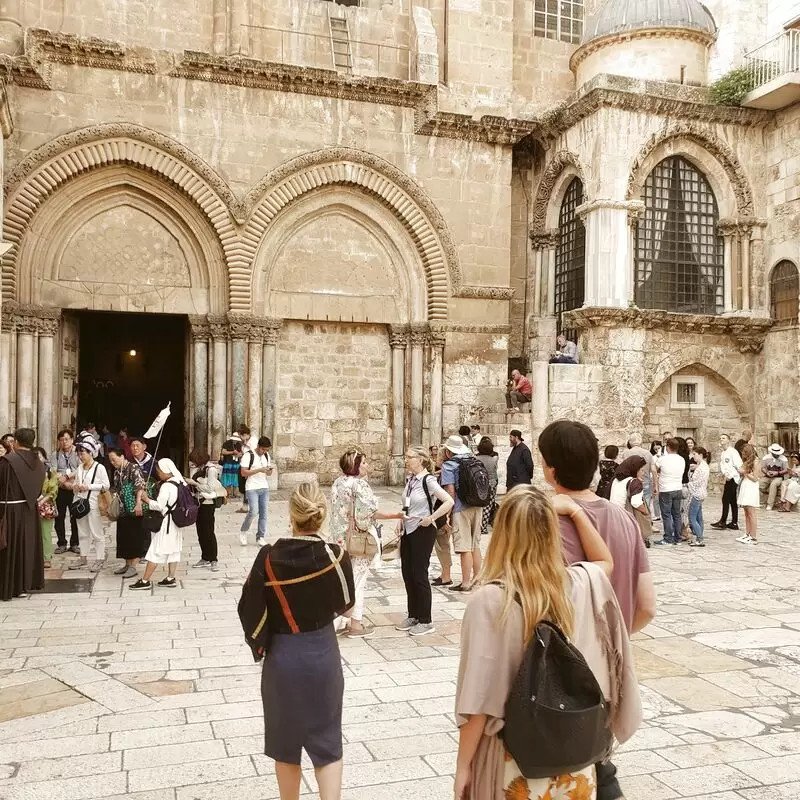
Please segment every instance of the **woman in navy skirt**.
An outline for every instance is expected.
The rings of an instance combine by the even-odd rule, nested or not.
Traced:
[[[353,574],[349,556],[339,545],[327,543],[319,533],[327,514],[325,498],[317,486],[302,483],[292,495],[289,507],[293,535],[261,548],[244,587],[238,609],[246,639],[256,661],[264,659],[261,687],[265,721],[265,754],[276,761],[276,773],[281,800],[297,800],[301,789],[301,752],[305,750],[314,766],[321,800],[338,800],[341,795],[342,769],[342,709],[344,681],[339,648],[333,624],[336,615],[348,616],[355,599]]]

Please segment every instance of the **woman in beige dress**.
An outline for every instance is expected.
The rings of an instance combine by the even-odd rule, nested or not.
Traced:
[[[455,800],[594,800],[596,796],[595,766],[591,765],[570,774],[535,780],[524,778],[500,738],[508,695],[537,624],[545,619],[559,626],[584,656],[609,702],[613,732],[620,744],[632,736],[642,719],[638,688],[626,626],[608,577],[613,569],[612,555],[581,507],[565,494],[550,498],[531,485],[519,485],[507,493],[498,513],[477,589],[468,603],[461,632],[461,655],[456,696],[456,717],[460,735],[455,783]],[[569,515],[576,525],[588,562],[565,567],[556,513]]]

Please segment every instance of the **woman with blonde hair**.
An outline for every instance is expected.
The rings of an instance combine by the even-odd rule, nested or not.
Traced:
[[[633,735],[641,720],[638,688],[625,622],[608,578],[613,568],[612,555],[581,506],[565,494],[550,498],[532,485],[520,485],[511,489],[500,506],[478,584],[464,615],[461,636],[461,654],[456,695],[456,715],[460,735],[455,783],[455,800],[505,800],[512,797],[540,800],[554,796],[592,800],[596,797],[595,765],[545,779],[526,779],[505,747],[501,737],[507,699],[526,650],[540,622],[549,621],[558,627],[582,653],[610,704],[613,733],[621,744]],[[556,512],[573,518],[589,563],[565,566]]]
[[[752,545],[757,544],[757,512],[760,506],[759,472],[757,468],[757,454],[753,444],[745,443],[741,449],[742,465],[739,469],[741,477],[737,500],[738,506],[744,510],[745,522],[745,533],[735,541],[743,544]]]
[[[364,638],[374,633],[374,627],[364,625],[362,621],[367,580],[374,560],[379,557],[380,546],[374,524],[375,519],[391,519],[400,520],[404,515],[400,512],[387,514],[378,511],[378,501],[368,481],[369,466],[366,454],[356,448],[347,450],[341,457],[339,463],[343,474],[334,481],[331,491],[331,509],[330,540],[346,548],[348,532],[352,528],[367,534],[374,543],[375,555],[371,556],[360,554],[350,553],[355,585],[355,602],[348,627],[340,631],[349,638]]]
[[[256,661],[264,659],[261,688],[265,722],[265,754],[275,760],[280,800],[296,800],[300,797],[302,749],[308,754],[315,770],[321,800],[340,800],[342,775],[342,712],[344,681],[338,644],[333,624],[335,616],[348,615],[356,600],[351,560],[342,546],[326,542],[320,532],[328,512],[324,496],[318,487],[304,482],[292,493],[289,510],[293,535],[261,548],[244,586],[238,609],[246,640]]]

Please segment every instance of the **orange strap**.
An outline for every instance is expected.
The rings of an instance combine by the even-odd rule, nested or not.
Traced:
[[[269,553],[265,560],[265,567],[267,574],[279,600],[283,612],[293,634],[301,631],[294,618],[285,594],[277,580],[271,565]]]

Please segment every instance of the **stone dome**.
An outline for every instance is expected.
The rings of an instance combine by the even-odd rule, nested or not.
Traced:
[[[655,28],[692,29],[715,36],[717,29],[713,16],[699,0],[607,0],[597,11],[586,20],[582,42],[584,44],[595,39],[616,33]]]

